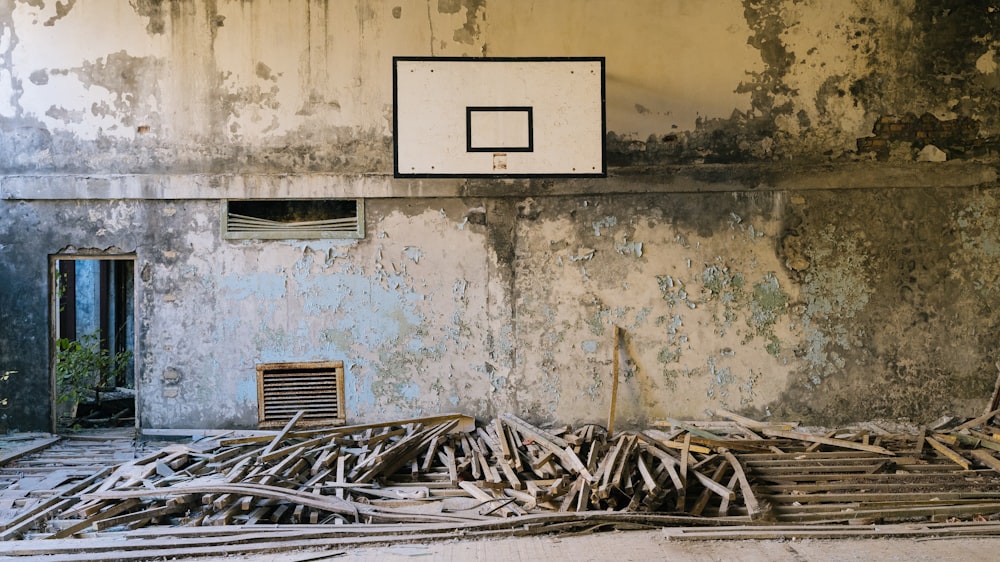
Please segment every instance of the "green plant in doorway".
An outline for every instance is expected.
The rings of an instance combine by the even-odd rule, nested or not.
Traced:
[[[55,370],[57,381],[57,402],[68,404],[77,404],[93,393],[95,402],[100,403],[100,390],[114,385],[116,381],[124,377],[133,354],[129,350],[115,353],[101,347],[100,331],[82,336],[77,340],[63,338],[56,340],[56,355]]]

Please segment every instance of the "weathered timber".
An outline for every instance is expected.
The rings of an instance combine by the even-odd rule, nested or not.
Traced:
[[[19,448],[14,448],[10,450],[0,450],[0,466],[3,466],[13,461],[35,453],[42,450],[46,449],[61,440],[60,435],[51,437],[34,440],[29,444]]]
[[[733,468],[738,479],[741,491],[747,511],[751,520],[755,521],[760,519],[762,515],[761,508],[752,489],[751,484],[745,472],[738,459],[730,451],[722,449],[722,452],[726,459]]]
[[[767,428],[761,431],[765,434],[770,436],[807,441],[817,444],[823,444],[843,448],[854,449],[882,454],[889,456],[895,456],[894,452],[879,446],[867,445],[850,441],[828,437],[819,436],[806,433],[786,431]]]

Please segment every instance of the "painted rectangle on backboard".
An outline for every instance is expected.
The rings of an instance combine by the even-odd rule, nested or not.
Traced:
[[[395,177],[516,177],[557,176],[600,177],[606,175],[605,142],[604,58],[455,58],[395,57],[393,63],[394,93]]]

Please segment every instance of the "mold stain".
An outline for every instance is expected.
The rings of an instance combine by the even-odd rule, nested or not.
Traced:
[[[853,340],[847,329],[848,321],[867,306],[871,291],[870,276],[866,269],[867,253],[858,240],[837,233],[835,226],[828,226],[816,234],[810,245],[810,260],[815,264],[806,274],[802,291],[806,306],[803,323],[805,330],[807,345],[805,356],[811,374],[809,380],[814,385],[819,385],[823,379],[843,368],[845,364],[844,357],[836,350],[852,348]]]
[[[995,211],[997,204],[996,197],[990,192],[983,192],[973,199],[969,204],[953,213],[952,221],[956,226],[959,245],[950,257],[953,263],[967,262],[968,266],[961,274],[982,298],[992,297],[1000,280],[1000,270],[997,266],[1000,261],[1000,220]]]
[[[790,296],[782,290],[773,274],[767,274],[764,279],[754,284],[747,320],[750,330],[745,341],[749,341],[753,335],[762,337],[768,342],[766,346],[768,353],[776,357],[780,354],[781,348],[780,341],[774,332],[774,326],[782,315],[786,314]]]
[[[67,16],[75,4],[77,0],[66,0],[65,3],[57,0],[54,5],[56,13],[42,24],[45,26],[50,27],[55,25],[57,21]]]
[[[166,23],[166,18],[163,7],[165,3],[161,0],[130,0],[129,4],[138,15],[148,18],[148,23],[146,29],[147,33],[151,35],[161,35],[165,33]]]

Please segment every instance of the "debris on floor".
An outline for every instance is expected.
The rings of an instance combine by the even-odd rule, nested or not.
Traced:
[[[1000,428],[992,424],[1000,409],[971,420],[946,420],[918,431],[888,431],[875,424],[818,433],[800,428],[794,423],[760,422],[719,410],[720,421],[697,422],[668,419],[642,431],[621,431],[610,435],[599,425],[540,427],[507,413],[485,424],[458,414],[372,424],[314,429],[295,428],[298,415],[279,431],[209,436],[144,451],[135,458],[77,469],[56,457],[45,460],[60,444],[14,456],[0,449],[9,466],[0,469],[0,538],[9,541],[4,549],[10,555],[60,554],[79,561],[101,558],[142,559],[224,548],[226,552],[263,552],[295,544],[339,546],[413,540],[665,527],[677,528],[671,538],[692,540],[743,537],[877,535],[881,525],[908,524],[899,535],[1000,534]],[[87,554],[80,553],[81,538],[87,538]]]

